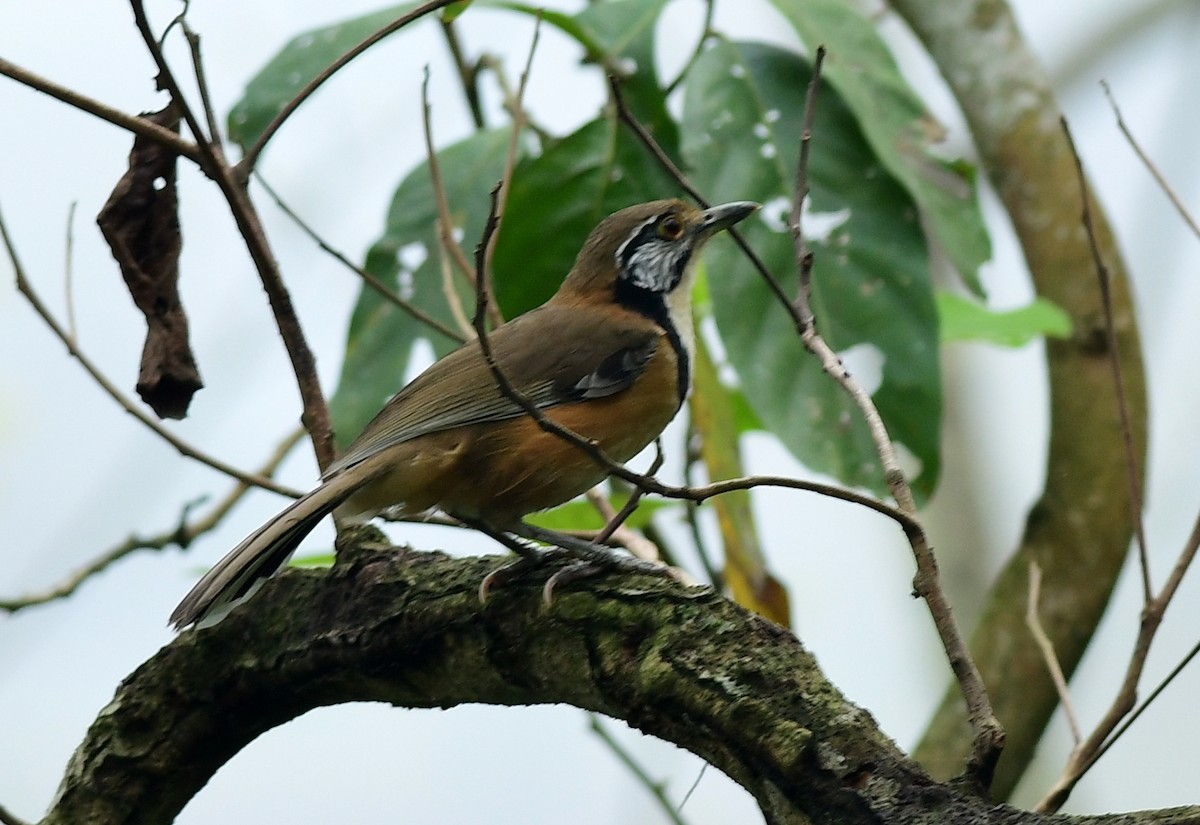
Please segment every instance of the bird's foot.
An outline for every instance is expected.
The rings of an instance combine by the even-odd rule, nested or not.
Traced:
[[[543,601],[548,607],[552,602],[556,587],[606,572],[637,573],[670,578],[677,581],[683,581],[678,570],[660,562],[647,560],[614,551],[605,546],[572,536],[522,523],[512,533],[523,538],[552,545],[556,549],[543,551],[543,560],[565,556],[575,558],[576,562],[561,569],[550,576],[543,588]]]

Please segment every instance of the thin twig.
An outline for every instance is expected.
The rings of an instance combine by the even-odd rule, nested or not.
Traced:
[[[426,67],[422,84],[422,100],[423,130],[432,189],[438,215],[436,227],[440,246],[447,259],[473,289],[476,273],[457,240],[453,236],[454,222],[450,209],[431,130],[431,106],[428,95],[429,73]],[[447,300],[456,318],[467,318],[452,282],[450,266],[443,263],[443,286]],[[464,334],[469,331],[469,325],[465,325]]]
[[[254,177],[280,209],[324,252],[332,257],[357,275],[372,289],[382,297],[413,318],[454,341],[461,343],[464,339],[462,335],[411,302],[404,299],[375,276],[364,268],[357,265],[342,252],[327,242],[315,229],[293,210],[269,184],[261,174],[256,171]]]
[[[604,542],[618,530],[636,509],[640,500],[645,493],[644,489],[640,487],[635,487],[625,505],[618,512],[602,512],[607,521],[606,526],[597,534],[596,541]],[[661,437],[655,438],[656,456],[645,475],[654,476],[661,468],[664,462],[664,454]],[[611,511],[611,504],[605,499],[603,503]]]
[[[471,65],[466,59],[453,21],[441,19],[439,21],[454,63],[457,69],[464,96],[476,131],[482,131],[487,127],[480,100],[479,85],[479,64]]]
[[[1118,127],[1147,169],[1179,213],[1182,218],[1196,236],[1200,239],[1200,226],[1183,203],[1181,198],[1135,138],[1123,119],[1121,111],[1118,106],[1107,82],[1101,79],[1100,84],[1111,106],[1116,117]]]
[[[247,179],[228,164],[219,144],[202,142],[199,146],[200,166],[220,188],[257,271],[268,298],[275,322],[291,362],[302,404],[302,420],[310,436],[318,465],[322,470],[332,461],[336,453],[329,410],[316,370],[315,359],[308,344],[257,212],[246,190]],[[136,25],[159,70],[158,81],[180,107],[183,118],[198,140],[203,133],[194,111],[187,101],[150,28],[142,0],[131,0]]]
[[[515,102],[511,117],[510,138],[502,178],[502,185],[498,194],[495,207],[501,217],[505,212],[508,198],[515,169],[521,134],[524,128],[524,98],[534,56],[538,47],[542,22],[540,10],[536,18],[530,46],[522,72],[519,78]],[[484,267],[476,272],[476,279],[486,282],[488,295],[493,294],[492,271],[492,261],[494,250],[494,243],[490,243],[485,246],[482,263]],[[499,308],[493,301],[488,304],[488,310],[493,324],[498,325],[504,321]]]
[[[1200,652],[1200,643],[1197,643],[1152,691],[1146,698],[1125,720],[1090,758],[1085,764],[1083,769],[1086,773],[1116,742],[1136,721],[1142,714],[1182,672]]]
[[[144,6],[144,0],[131,0],[130,4],[134,15],[135,25],[159,72],[156,79],[159,88],[167,91],[171,98],[178,106],[183,119],[196,139],[200,157],[199,164],[201,168],[210,174],[223,164],[219,145],[205,138],[205,133],[192,107],[188,102],[165,57],[160,40],[154,36]]]
[[[13,814],[4,807],[5,806],[0,805],[0,825],[31,825],[31,824]]]
[[[807,165],[815,107],[825,49],[819,46],[814,57],[812,78],[807,92],[799,151],[796,185],[790,219],[801,285],[791,312],[805,347],[819,360],[824,371],[838,383],[856,405],[869,430],[882,466],[885,481],[900,510],[914,519],[918,519],[914,498],[885,425],[869,394],[848,372],[837,355],[818,332],[809,300],[811,261],[801,229],[802,200],[808,194]],[[995,715],[981,675],[970,653],[941,584],[937,561],[924,527],[908,535],[917,570],[913,580],[914,592],[925,601],[952,669],[965,699],[974,733],[973,749],[967,771],[984,788],[989,786],[1003,746],[1004,732]]]
[[[1058,694],[1060,703],[1064,711],[1075,745],[1082,741],[1082,736],[1065,677],[1052,643],[1041,624],[1039,612],[1040,591],[1042,572],[1036,561],[1030,561],[1030,578],[1026,617],[1026,624],[1039,648]]]
[[[74,305],[73,278],[74,237],[73,232],[74,218],[78,201],[72,201],[68,211],[65,247],[64,280],[64,293],[66,317],[66,330],[69,340],[74,344],[77,340],[77,329]]]
[[[479,66],[492,72],[500,89],[502,107],[512,117],[520,108],[521,118],[526,128],[533,132],[544,146],[554,140],[555,136],[552,131],[538,123],[527,110],[521,109],[516,102],[517,96],[504,70],[503,62],[498,58],[485,52],[479,59]]]
[[[58,584],[41,592],[14,599],[0,600],[0,611],[14,613],[22,609],[69,597],[86,581],[126,556],[140,550],[162,550],[175,545],[184,550],[197,538],[215,528],[250,489],[250,485],[239,481],[221,501],[206,515],[193,521],[188,521],[195,504],[184,505],[179,523],[175,528],[153,536],[145,537],[133,535],[76,571]],[[261,468],[258,474],[267,478],[274,473],[287,455],[304,434],[303,429],[297,429],[280,442],[269,459]]]
[[[1056,812],[1065,802],[1081,778],[1132,722],[1132,717],[1118,730],[1118,725],[1135,710],[1137,690],[1152,645],[1167,609],[1177,593],[1183,578],[1200,550],[1200,517],[1198,517],[1191,534],[1161,590],[1147,600],[1141,613],[1138,632],[1122,682],[1110,707],[1089,736],[1074,749],[1062,773],[1052,788],[1038,804],[1036,810],[1040,812]],[[1081,161],[1064,118],[1062,126],[1075,162],[1083,201],[1087,204],[1089,196]],[[1088,210],[1085,206],[1082,218],[1086,226],[1093,257],[1098,269],[1102,266],[1100,253]],[[1110,336],[1114,328],[1111,314],[1106,314],[1106,322]],[[1149,703],[1149,699],[1136,712],[1140,714]],[[1178,670],[1192,658],[1190,653]],[[1158,695],[1165,683],[1153,695]]]
[[[993,712],[979,671],[971,657],[940,583],[936,560],[926,534],[916,514],[915,502],[881,418],[869,395],[847,372],[835,353],[817,333],[804,286],[811,264],[799,230],[800,192],[807,191],[807,181],[799,172],[807,164],[807,144],[802,140],[792,223],[802,287],[800,298],[793,302],[735,227],[730,233],[791,317],[806,348],[819,358],[823,368],[850,395],[868,424],[884,469],[884,478],[904,518],[903,525],[918,569],[913,583],[915,592],[925,600],[953,671],[966,700],[971,721],[976,735],[969,771],[984,787],[989,783],[1003,744],[1003,731]],[[708,204],[625,105],[617,78],[610,76],[610,86],[618,114],[669,174],[701,205]],[[825,49],[819,48],[814,60],[813,79],[806,97],[804,132],[810,132],[814,101]]]
[[[654,561],[661,561],[661,555],[657,546],[649,538],[622,524],[636,507],[636,501],[631,508],[629,502],[618,512],[606,495],[598,487],[586,492],[586,498],[606,521],[605,528],[586,538],[594,544],[610,544],[622,547],[639,559]]]
[[[211,100],[211,96],[201,55],[200,36],[187,25],[186,18],[187,3],[185,9],[178,19],[188,45],[192,60],[194,74],[200,95],[202,108],[205,115],[208,128],[208,141],[219,151],[223,154],[221,134],[216,113]]]
[[[292,497],[299,497],[299,492],[257,474],[248,473],[208,455],[179,438],[122,393],[79,348],[71,336],[57,321],[35,291],[22,266],[2,215],[0,215],[0,235],[15,273],[17,288],[51,330],[67,348],[68,352],[80,363],[98,385],[125,410],[174,447],[180,454],[198,461],[241,482]]]
[[[1063,772],[1053,787],[1035,808],[1043,813],[1057,811],[1066,800],[1076,784],[1117,739],[1176,676],[1196,654],[1195,649],[1185,658],[1118,730],[1118,723],[1127,715],[1134,711],[1137,689],[1151,645],[1167,608],[1176,594],[1184,576],[1200,549],[1200,516],[1198,516],[1191,533],[1161,591],[1142,612],[1139,631],[1125,676],[1111,707],[1087,739],[1074,749]]]
[[[712,23],[715,10],[715,0],[705,0],[705,12],[702,27],[701,34],[691,55],[680,70],[678,75],[670,82],[666,86],[664,90],[664,97],[670,95],[684,79],[692,66],[704,51],[708,39],[712,33]]]
[[[278,130],[302,103],[337,72],[365,51],[385,38],[431,12],[451,4],[458,0],[431,0],[379,29],[341,55],[306,84],[292,99],[287,102],[267,125],[236,167],[237,173],[243,181],[248,180],[250,173],[254,168],[262,151]]]
[[[651,794],[669,820],[676,825],[686,825],[686,821],[667,797],[664,782],[654,780],[645,769],[607,730],[601,723],[598,714],[588,712],[589,727],[613,753],[618,759]]]
[[[1112,370],[1117,401],[1130,501],[1142,580],[1144,605],[1148,605],[1152,598],[1152,587],[1147,544],[1144,527],[1139,461],[1134,448],[1128,401],[1119,354],[1116,325],[1113,314],[1110,273],[1100,250],[1090,205],[1091,196],[1082,164],[1067,121],[1064,116],[1060,121],[1076,168],[1082,203],[1082,217],[1095,267],[1102,300],[1109,360]]]
[[[44,93],[75,108],[93,115],[104,121],[167,147],[197,164],[201,164],[201,155],[198,145],[181,137],[178,133],[142,117],[128,114],[40,76],[0,57],[0,73],[28,87]]]
[[[719,592],[725,592],[725,580],[723,572],[714,561],[703,534],[699,519],[699,504],[688,501],[685,505],[685,517],[697,554],[711,585]],[[683,475],[686,484],[691,486],[694,472],[698,466],[703,466],[701,447],[696,442],[699,436],[693,421],[689,420]]]

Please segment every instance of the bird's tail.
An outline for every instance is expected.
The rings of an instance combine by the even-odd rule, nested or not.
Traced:
[[[260,583],[282,568],[305,536],[314,529],[318,522],[360,487],[362,482],[352,483],[344,476],[336,476],[294,502],[272,519],[252,533],[208,571],[177,606],[169,618],[171,623],[177,630],[212,616],[219,617],[224,608],[250,593]]]

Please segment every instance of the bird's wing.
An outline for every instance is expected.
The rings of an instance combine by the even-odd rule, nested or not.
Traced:
[[[539,408],[612,395],[629,387],[644,370],[657,347],[659,331],[653,323],[636,315],[622,319],[583,308],[550,304],[526,314],[496,329],[488,338],[497,362],[512,386]],[[477,341],[470,341],[436,362],[393,397],[350,446],[325,472],[326,479],[388,448],[426,434],[472,424],[509,419],[525,414],[523,409],[503,394],[484,358]]]

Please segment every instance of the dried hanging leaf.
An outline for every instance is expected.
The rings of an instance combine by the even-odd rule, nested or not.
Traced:
[[[177,289],[181,236],[177,212],[176,153],[152,140],[137,135],[130,154],[128,171],[122,176],[98,216],[98,224],[122,272],[123,278],[138,309],[144,314],[148,327],[136,389],[139,395],[160,418],[184,419],[193,394],[203,386],[189,343],[188,324]],[[180,115],[173,102],[160,112],[140,115],[145,119],[178,132]]]

